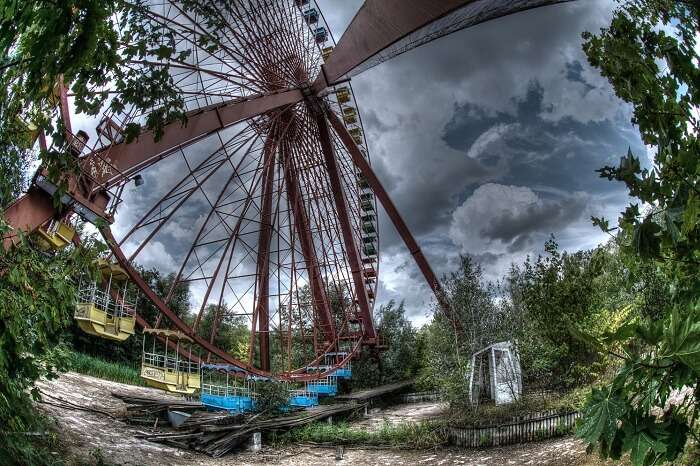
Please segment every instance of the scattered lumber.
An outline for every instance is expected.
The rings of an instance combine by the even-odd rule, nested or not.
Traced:
[[[233,416],[216,413],[196,412],[177,432],[146,434],[138,436],[140,438],[181,448],[188,448],[216,457],[222,456],[243,444],[256,432],[262,433],[287,430],[292,428],[301,426],[336,415],[345,414],[355,410],[364,408],[364,404],[351,403],[345,404],[324,405],[278,417],[268,418],[262,418],[259,414],[247,419],[240,415]],[[229,419],[229,423],[222,423],[222,416]]]

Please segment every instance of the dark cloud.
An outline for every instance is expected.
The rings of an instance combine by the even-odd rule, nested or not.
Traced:
[[[590,84],[584,79],[583,74],[584,69],[582,65],[578,60],[575,60],[566,64],[566,79],[567,79],[573,82],[578,82],[584,84],[587,90],[595,89],[595,86]]]
[[[594,170],[615,161],[631,145],[636,152],[645,153],[636,132],[629,123],[629,109],[616,99],[605,78],[589,66],[581,48],[581,32],[597,30],[608,23],[614,2],[609,0],[588,0],[534,10],[493,21],[450,35],[374,68],[352,79],[365,126],[374,167],[439,275],[456,268],[458,253],[470,254],[483,264],[488,278],[497,278],[510,264],[540,250],[543,241],[553,232],[562,246],[571,249],[589,247],[605,239],[591,226],[588,216],[618,212],[627,199],[621,186],[600,179]],[[405,296],[410,313],[420,317],[429,306],[430,294],[385,214],[380,217],[381,254],[379,303]],[[319,1],[336,34],[349,22],[361,2]],[[484,199],[489,192],[498,200]]]
[[[578,196],[561,200],[544,202],[530,205],[515,215],[500,215],[490,219],[486,225],[478,232],[486,238],[509,242],[527,237],[534,232],[553,232],[562,230],[575,221],[580,220],[585,213],[589,200],[587,196]],[[523,248],[513,248],[518,251]]]

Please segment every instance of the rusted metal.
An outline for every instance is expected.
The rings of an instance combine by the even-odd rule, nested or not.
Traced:
[[[32,185],[27,193],[8,206],[4,213],[4,219],[13,229],[3,239],[3,247],[7,250],[17,239],[17,231],[22,231],[27,234],[32,232],[51,219],[55,212],[52,199],[49,195],[37,187]]]
[[[257,284],[258,282],[256,313],[258,317],[258,338],[260,365],[261,370],[270,371],[270,360],[269,335],[270,331],[269,320],[269,274],[270,246],[272,227],[272,192],[274,179],[275,157],[277,145],[274,140],[275,134],[271,133],[266,141],[264,149],[264,165],[263,180],[261,185],[262,191],[262,197],[261,201],[262,207],[260,220],[261,226],[258,239],[257,272]]]
[[[319,91],[335,83],[354,68],[407,35],[433,22],[443,16],[474,1],[475,0],[444,0],[436,1],[414,0],[366,0],[346,30],[323,67],[323,71],[314,84],[314,89]]]
[[[347,208],[346,198],[340,178],[326,118],[323,113],[318,113],[316,117],[326,168],[342,233],[346,253],[350,266],[355,289],[355,295],[358,302],[364,334],[367,343],[374,343],[376,339],[376,333],[373,323],[372,314],[366,288],[361,259],[357,247]]]
[[[440,306],[444,310],[455,325],[459,326],[459,322],[455,319],[454,314],[440,283],[408,227],[391,199],[350,134],[342,122],[332,111],[328,111],[327,115],[331,125],[349,152],[355,165],[364,176],[372,190],[384,208],[422,273],[432,290]]]
[[[439,38],[468,27],[498,18],[527,10],[555,4],[568,2],[573,0],[445,0],[436,1],[415,0],[366,0],[333,50],[314,84],[314,90],[318,92],[341,81],[346,74],[352,76],[388,59]],[[444,20],[444,24],[437,24],[440,20]]]
[[[296,89],[251,98],[243,100],[239,99],[230,102],[201,109],[188,115],[187,125],[183,126],[179,121],[165,125],[163,137],[156,141],[152,132],[146,132],[130,143],[125,142],[110,146],[106,149],[108,165],[97,157],[102,153],[96,153],[86,156],[82,163],[82,169],[93,174],[97,183],[110,187],[122,181],[125,177],[143,169],[156,161],[161,159],[179,148],[190,144],[210,134],[239,122],[277,108],[295,104],[303,99],[301,91]]]

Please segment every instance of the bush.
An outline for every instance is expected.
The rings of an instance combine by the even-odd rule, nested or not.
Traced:
[[[60,371],[66,369],[66,352],[61,349],[61,334],[70,320],[75,293],[75,285],[65,278],[76,270],[89,270],[95,252],[87,241],[87,249],[77,250],[70,248],[50,257],[35,251],[27,241],[23,240],[21,244],[7,251],[0,248],[0,331],[0,425],[3,432],[0,436],[0,465],[24,464],[39,465],[54,462],[49,456],[42,456],[43,449],[34,447],[33,437],[26,434],[43,428],[31,402],[31,398],[38,399],[40,395],[38,390],[32,387],[35,381],[41,377],[52,378]],[[9,230],[0,218],[0,237]]]
[[[275,381],[264,381],[262,382],[258,382],[255,389],[257,393],[256,407],[258,412],[269,414],[277,414],[283,411],[288,401],[289,392],[285,384]]]

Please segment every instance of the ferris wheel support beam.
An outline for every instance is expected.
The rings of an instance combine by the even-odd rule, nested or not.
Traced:
[[[333,128],[349,152],[355,165],[365,177],[372,190],[381,203],[432,290],[440,306],[450,319],[454,326],[461,328],[459,321],[455,318],[452,308],[446,299],[445,294],[440,283],[422,251],[396,207],[357,145],[341,120],[332,111],[328,110],[327,115]]]
[[[270,371],[269,324],[269,266],[270,244],[272,236],[272,209],[274,178],[274,162],[277,145],[273,138],[273,132],[266,139],[264,150],[264,167],[262,184],[261,215],[260,221],[261,225],[258,244],[257,267],[258,287],[256,312],[258,316],[258,340],[261,371]]]
[[[358,74],[364,70],[407,51],[459,30],[501,17],[526,10],[574,0],[512,0],[506,1],[488,0],[366,0],[331,53],[313,87],[317,93],[328,87],[335,84],[345,76]],[[433,23],[443,19],[445,23],[434,27]]]
[[[338,42],[327,62],[323,65],[321,73],[314,84],[315,90],[321,90],[335,83],[358,66],[409,34],[431,23],[441,17],[473,1],[474,0],[444,0],[436,1],[414,0],[366,0]]]
[[[23,231],[27,233],[31,232],[51,219],[55,213],[55,209],[53,203],[52,198],[39,188],[33,185],[27,193],[8,206],[4,213],[5,221],[16,230]],[[5,250],[9,249],[17,238],[17,233],[11,230],[3,239],[2,245]]]
[[[363,274],[362,263],[355,240],[348,211],[346,198],[340,178],[336,159],[331,141],[331,137],[326,117],[322,111],[315,116],[319,130],[320,140],[327,172],[341,229],[347,257],[350,265],[355,291],[355,295],[359,305],[365,339],[367,343],[376,343],[376,335]]]
[[[336,335],[334,320],[329,305],[321,272],[316,255],[314,244],[309,222],[300,187],[298,183],[299,177],[291,153],[283,144],[280,148],[280,157],[283,168],[287,195],[295,226],[310,281],[313,305],[319,318],[323,334],[327,343],[335,341]]]
[[[157,141],[151,131],[141,134],[134,142],[111,145],[104,150],[85,156],[82,168],[93,175],[97,184],[109,188],[119,183],[126,177],[152,164],[176,150],[215,132],[247,119],[257,116],[278,108],[295,104],[303,100],[303,94],[297,88],[284,91],[253,97],[243,100],[235,100],[200,109],[187,115],[187,123],[185,127],[178,121],[165,126],[162,138]]]

